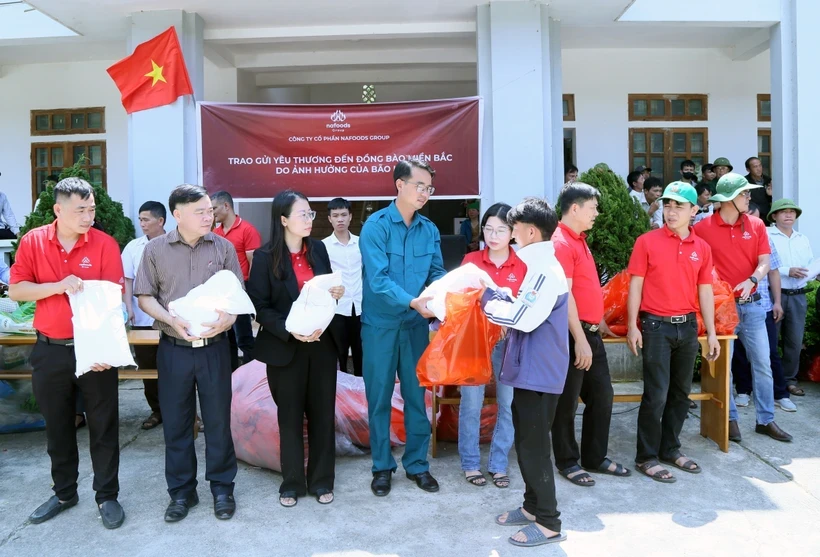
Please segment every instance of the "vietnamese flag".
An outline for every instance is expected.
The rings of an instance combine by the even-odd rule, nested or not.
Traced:
[[[194,94],[191,85],[176,32],[173,26],[161,34],[137,46],[131,55],[111,66],[107,71],[114,81],[121,93],[123,106],[128,114],[173,103],[178,98],[183,95]]]

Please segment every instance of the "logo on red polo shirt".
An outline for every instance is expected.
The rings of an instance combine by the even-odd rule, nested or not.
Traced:
[[[699,261],[699,258],[696,252],[694,250],[689,257],[691,261],[695,262]]]
[[[515,283],[517,282],[517,278],[514,273],[510,273],[507,278],[507,281],[511,283]]]
[[[88,257],[84,257],[79,266],[85,269],[88,269],[92,267],[91,261],[90,261]]]
[[[747,231],[744,231],[742,238],[744,240],[750,240],[752,239],[752,235]]]

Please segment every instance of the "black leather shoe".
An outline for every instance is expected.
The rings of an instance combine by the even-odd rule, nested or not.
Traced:
[[[47,501],[36,509],[29,517],[29,521],[34,524],[38,524],[46,521],[54,517],[61,512],[76,505],[79,500],[77,493],[72,498],[67,501],[61,503],[57,496],[53,496]]]
[[[783,430],[773,421],[766,425],[756,424],[755,432],[758,433],[767,435],[773,439],[783,442],[789,442],[793,440],[792,436]]]
[[[418,487],[427,492],[435,492],[439,491],[439,484],[428,471],[417,474],[406,473],[406,477],[414,481]]]
[[[728,437],[730,441],[739,443],[742,439],[739,427],[737,421],[731,420],[729,423],[729,428]]]
[[[236,508],[236,504],[234,496],[231,494],[214,495],[214,513],[216,517],[221,520],[227,520],[233,518]]]
[[[373,473],[373,479],[371,483],[371,489],[374,495],[380,497],[386,496],[390,493],[391,487],[391,481],[392,471],[388,470],[389,471],[381,471]]]
[[[176,500],[172,500],[168,506],[165,513],[165,522],[177,522],[182,520],[188,515],[189,509],[197,505],[199,501],[198,495],[195,491],[185,499]]]
[[[114,529],[118,528],[123,524],[125,517],[124,511],[121,505],[115,500],[111,501],[105,501],[99,506],[99,510],[103,525],[106,529]]]

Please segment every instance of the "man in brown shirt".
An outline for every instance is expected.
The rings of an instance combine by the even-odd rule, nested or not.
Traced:
[[[171,501],[165,512],[166,522],[177,522],[187,516],[189,508],[198,504],[195,447],[192,435],[196,406],[196,392],[198,388],[207,444],[206,473],[214,499],[214,512],[218,519],[231,519],[236,507],[233,494],[237,463],[230,430],[231,380],[230,352],[226,332],[234,324],[236,316],[220,312],[217,321],[201,325],[211,328],[199,337],[192,336],[189,331],[191,324],[168,312],[168,303],[186,295],[193,288],[202,284],[220,270],[231,270],[242,283],[243,276],[234,247],[230,242],[212,233],[213,210],[206,191],[202,187],[184,184],[174,189],[169,197],[169,207],[178,223],[177,229],[152,240],[146,245],[133,290],[142,310],[155,319],[155,326],[162,332],[157,355],[160,408],[163,416],[166,451],[166,480]]]

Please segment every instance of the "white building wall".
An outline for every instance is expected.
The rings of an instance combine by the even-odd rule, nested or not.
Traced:
[[[757,129],[770,127],[770,123],[757,123],[756,96],[770,92],[769,55],[765,53],[745,62],[733,62],[722,49],[571,49],[563,51],[563,91],[575,95],[575,122],[564,122],[564,128],[576,128],[576,164],[582,171],[604,161],[617,173],[624,176],[630,171],[628,133],[629,127],[707,127],[709,140],[709,160],[722,156],[729,158],[738,172],[746,173],[743,164],[748,157],[757,155]],[[708,94],[708,120],[692,122],[628,122],[628,97],[629,93]]]

